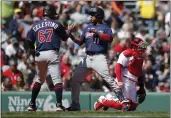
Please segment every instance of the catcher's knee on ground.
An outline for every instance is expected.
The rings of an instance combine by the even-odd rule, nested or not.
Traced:
[[[111,99],[105,98],[107,99],[104,99],[102,103],[103,103],[104,107],[106,107],[113,108],[118,110],[122,110],[123,106],[125,105],[122,103],[117,99],[115,100],[116,99]],[[129,100],[129,104],[128,102],[129,106],[128,112],[129,111],[135,111],[137,107],[139,104],[135,102],[132,102],[132,100]]]
[[[103,101],[103,105],[106,107],[113,108],[119,110],[123,109],[122,108],[122,104],[118,101],[116,101],[111,99],[109,100],[105,100]]]
[[[130,109],[129,107],[128,111],[135,111],[137,107],[139,104],[135,102],[131,102],[130,105]]]

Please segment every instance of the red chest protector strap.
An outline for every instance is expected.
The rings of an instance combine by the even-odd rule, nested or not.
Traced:
[[[133,58],[129,63],[128,65],[128,69],[130,73],[137,77],[141,76],[142,74],[143,59],[142,55],[141,54],[141,53],[134,52],[132,54]]]
[[[124,56],[129,57],[133,57],[133,59],[129,62],[128,67],[128,71],[135,76],[138,77],[142,75],[142,70],[143,60],[143,56],[140,52],[136,51],[133,51],[132,49],[128,49],[123,52]]]

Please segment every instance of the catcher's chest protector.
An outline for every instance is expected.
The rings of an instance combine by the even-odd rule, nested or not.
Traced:
[[[129,72],[137,77],[141,76],[142,74],[142,68],[143,62],[143,58],[138,56],[132,56],[132,61],[131,59],[128,65],[128,68]]]

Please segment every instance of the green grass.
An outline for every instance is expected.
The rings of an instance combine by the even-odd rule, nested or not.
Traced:
[[[158,112],[142,111],[127,112],[115,111],[92,111],[70,112],[48,112],[38,111],[36,112],[2,112],[1,116],[3,117],[1,118],[18,118],[25,117],[30,118],[37,117],[41,118],[58,117],[89,117],[102,117],[107,118],[105,117],[122,118],[134,118],[138,117],[145,118],[169,118],[170,116],[169,112]]]

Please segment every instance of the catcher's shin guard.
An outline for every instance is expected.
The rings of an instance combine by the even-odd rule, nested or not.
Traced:
[[[104,106],[107,107],[113,108],[118,110],[122,110],[122,105],[119,101],[111,100],[104,100],[103,103]]]
[[[117,100],[113,99],[105,99],[107,100],[103,100],[103,104],[105,108],[106,107],[113,108],[117,110],[128,111],[130,108],[131,101],[129,100],[125,100],[125,103],[124,101],[120,102],[117,98]],[[130,109],[132,109],[136,106],[132,106],[132,108]]]
[[[105,101],[105,97],[104,96],[100,96],[98,100],[94,103],[94,110],[96,111],[104,107],[103,105],[103,101]]]

